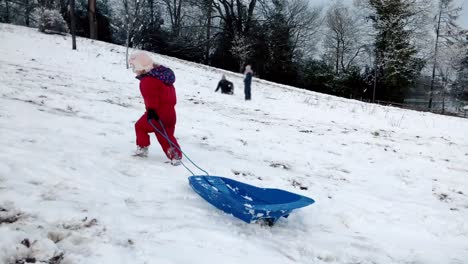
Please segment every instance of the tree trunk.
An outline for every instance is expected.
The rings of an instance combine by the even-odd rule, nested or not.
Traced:
[[[182,14],[181,16],[182,4],[183,0],[179,0],[177,8],[177,14],[176,12],[177,16],[176,16],[178,19],[177,24],[179,28],[181,25]]]
[[[442,10],[442,6],[440,6],[438,21],[436,32],[436,38],[435,45],[434,58],[432,74],[430,89],[429,101],[428,108],[430,109],[432,108],[433,94],[433,90],[435,77],[437,61],[438,49],[438,45],[440,33],[440,29]]]
[[[442,100],[442,114],[446,113],[445,112],[445,91],[443,91]]]
[[[182,8],[182,4],[183,0],[179,0],[177,4],[179,5],[175,6],[174,6],[175,20],[176,29],[175,30],[175,35],[178,36],[180,35],[182,18],[181,12]],[[174,5],[175,5],[176,4],[176,0],[174,0]]]
[[[9,10],[9,0],[5,0],[6,7],[5,14],[5,23],[11,23],[10,19]]]
[[[129,41],[130,35],[128,31],[127,30],[126,45],[126,68],[129,69],[128,59],[129,57]]]
[[[126,27],[126,45],[125,43],[126,49],[126,67],[128,70],[129,66],[128,62],[129,52],[130,34],[130,24],[129,11],[128,2],[126,1],[124,1],[125,14],[126,20],[125,19]]]
[[[377,86],[377,78],[378,62],[378,54],[377,49],[375,53],[374,72],[374,79],[373,90],[372,103],[375,103],[375,99]]]
[[[444,77],[443,77],[442,100],[442,114],[446,113],[445,112],[445,105],[446,93],[449,81],[448,77],[449,75],[447,71]]]
[[[30,5],[29,0],[25,0],[25,24],[28,28],[30,25]]]
[[[247,14],[247,18],[244,32],[247,33],[248,33],[251,27],[252,22],[253,14],[256,4],[257,0],[251,0],[251,3],[250,1]]]
[[[243,5],[241,0],[237,0],[237,5],[236,3],[237,11],[237,18],[236,22],[237,28],[237,32],[239,33],[246,32],[243,29],[243,14],[242,9]]]
[[[208,2],[207,11],[207,21],[206,38],[205,57],[205,64],[208,65],[209,65],[209,59],[210,43],[211,31],[212,15],[212,11],[211,0],[209,4]]]
[[[342,44],[340,57],[341,71],[342,73],[347,71],[347,68],[345,68],[344,63],[344,57],[345,47],[345,43],[346,42],[342,41],[341,40]]]
[[[340,52],[340,44],[338,40],[337,42],[336,54],[335,69],[335,74],[338,75],[339,71],[339,60],[340,54],[339,56]]]
[[[152,30],[154,27],[154,21],[155,23],[154,18],[154,0],[149,0],[149,3],[148,1],[150,8],[150,23]]]
[[[92,39],[97,39],[98,37],[97,21],[96,12],[96,0],[88,0],[88,17],[89,21],[90,37]]]
[[[76,28],[75,11],[75,0],[70,0],[70,8],[69,6],[71,24],[72,42],[72,49],[75,50],[76,50]]]

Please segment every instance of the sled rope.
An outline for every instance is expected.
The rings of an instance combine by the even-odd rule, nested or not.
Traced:
[[[158,120],[158,121],[161,126],[163,131],[159,130],[153,123],[152,120],[148,120],[149,124],[153,127],[153,129],[160,134],[167,140],[170,145],[180,151],[187,160],[189,161],[197,168],[208,176],[210,176],[207,171],[206,171],[201,168],[186,155],[185,152],[182,151],[180,147],[170,140],[164,126],[161,121],[162,120]],[[194,177],[195,175],[192,170],[190,170],[180,159],[180,161],[184,168],[190,172]]]

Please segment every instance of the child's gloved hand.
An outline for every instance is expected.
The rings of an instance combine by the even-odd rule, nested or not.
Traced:
[[[153,119],[155,120],[159,120],[159,117],[156,112],[152,109],[147,109],[147,121],[149,121]]]

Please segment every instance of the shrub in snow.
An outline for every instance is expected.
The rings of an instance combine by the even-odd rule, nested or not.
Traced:
[[[68,27],[64,19],[58,10],[44,10],[44,11],[41,16],[39,26],[39,30],[40,32],[49,33],[54,33],[59,34],[68,33]]]

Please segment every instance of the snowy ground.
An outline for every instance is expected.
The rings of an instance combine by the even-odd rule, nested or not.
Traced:
[[[219,70],[156,55],[157,62],[170,66],[177,75],[176,87],[179,99],[176,135],[187,154],[212,174],[224,176],[259,186],[281,188],[308,196],[316,200],[316,204],[297,211],[287,219],[282,219],[272,228],[243,222],[212,207],[189,188],[185,168],[168,165],[154,137],[149,160],[138,159],[130,156],[135,147],[133,125],[144,109],[136,80],[124,64],[124,47],[78,38],[78,51],[72,51],[70,37],[43,35],[32,29],[0,24],[0,263],[20,263],[28,258],[55,264],[98,263],[205,263],[435,263],[468,263],[468,120],[378,106],[305,91],[257,80],[253,84],[253,102],[243,102],[241,75],[227,74],[236,86],[235,96],[228,96],[213,92],[221,75]]]

